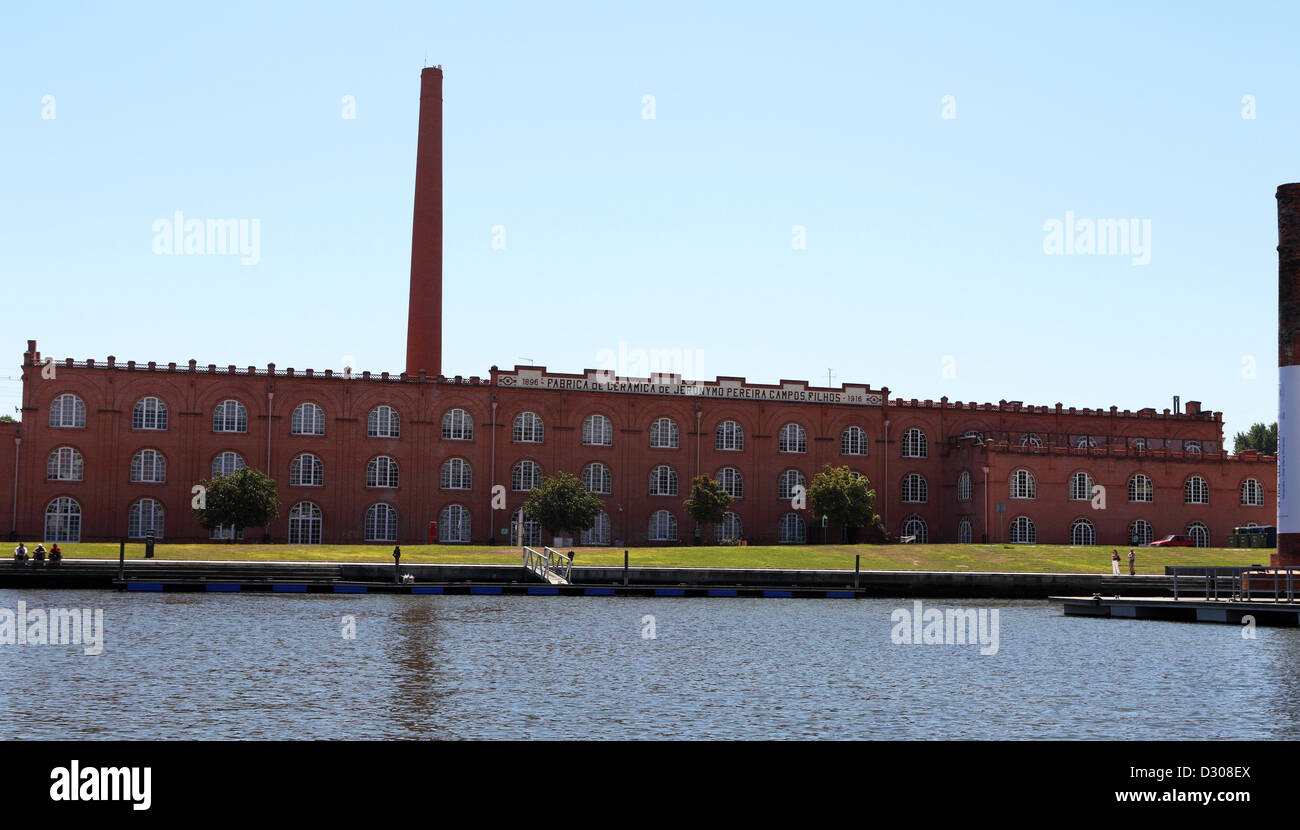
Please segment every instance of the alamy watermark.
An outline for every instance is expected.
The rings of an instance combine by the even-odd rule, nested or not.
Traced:
[[[0,645],[83,645],[84,655],[97,656],[102,653],[104,641],[103,609],[28,608],[26,601],[19,601],[16,609],[0,608]]]
[[[1120,218],[1097,219],[1077,218],[1073,211],[1067,210],[1064,221],[1054,218],[1047,219],[1041,228],[1045,232],[1043,251],[1050,255],[1128,255],[1132,265],[1148,265],[1151,257],[1151,220]]]
[[[240,264],[246,266],[257,265],[260,261],[260,219],[186,219],[182,211],[177,210],[171,219],[163,218],[156,219],[151,226],[153,233],[152,250],[157,255],[241,255]]]
[[[898,608],[891,613],[891,621],[894,625],[890,635],[891,643],[903,645],[980,645],[980,655],[993,656],[999,651],[999,609],[969,607],[925,608],[921,600],[915,600],[912,609]]]
[[[616,349],[605,348],[598,350],[595,357],[597,370],[610,381],[620,378],[647,378],[654,374],[666,374],[679,375],[686,383],[703,377],[703,351],[699,349],[656,349],[630,348],[626,341],[620,341]]]

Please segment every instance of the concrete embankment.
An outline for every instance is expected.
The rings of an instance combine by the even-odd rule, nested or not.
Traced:
[[[1000,598],[1037,599],[1066,595],[1171,596],[1172,579],[1162,576],[1115,577],[1108,574],[1075,574],[984,572],[885,571],[688,568],[574,566],[571,573],[572,585],[615,588],[615,593],[644,594],[637,589],[685,589],[705,595],[725,589],[835,591],[865,597]],[[271,590],[276,583],[319,586],[366,585],[376,589],[394,585],[394,567],[387,564],[153,560],[126,562],[126,583],[166,584],[172,589],[199,588],[208,583],[245,586],[243,590]],[[118,562],[110,560],[66,560],[59,569],[0,568],[0,588],[121,588]],[[414,576],[414,583],[402,587],[445,586],[460,594],[468,586],[534,586],[542,584],[521,566],[504,564],[464,565],[402,564],[401,573]]]

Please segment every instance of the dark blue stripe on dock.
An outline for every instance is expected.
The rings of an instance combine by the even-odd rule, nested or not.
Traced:
[[[764,590],[763,595],[766,598],[788,598],[792,597],[792,591],[776,590]]]
[[[737,597],[737,591],[730,589],[709,589],[706,596],[713,597]]]
[[[136,583],[132,582],[127,584],[127,589],[130,591],[163,591],[163,585],[160,583]]]
[[[333,589],[335,593],[366,593],[366,586],[362,585],[334,585]]]
[[[675,589],[655,588],[655,596],[672,597],[684,597],[685,595],[684,589]]]
[[[584,588],[584,595],[591,596],[614,596],[614,588]]]
[[[527,592],[530,595],[558,595],[558,587],[552,586],[529,586]]]
[[[855,594],[851,591],[826,591],[826,598],[853,598]]]
[[[443,594],[444,590],[442,586],[418,586],[412,588],[412,594]]]
[[[205,585],[206,591],[213,592],[239,592],[241,587],[237,584],[220,584],[210,583]]]
[[[272,590],[277,593],[280,592],[303,593],[307,591],[307,585],[294,585],[274,584]]]
[[[470,594],[483,595],[498,595],[502,593],[502,588],[498,586],[475,586],[470,589]]]

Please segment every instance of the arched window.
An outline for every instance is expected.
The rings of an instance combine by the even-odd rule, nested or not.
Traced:
[[[58,497],[48,503],[46,510],[43,539],[52,542],[80,542],[81,518],[82,512],[79,504],[71,497]]]
[[[150,449],[143,449],[134,454],[130,462],[129,481],[136,482],[163,483],[166,479],[166,462],[164,456],[156,450]]]
[[[924,431],[919,428],[914,427],[905,431],[902,438],[902,457],[913,458],[928,458],[928,442]]]
[[[1188,453],[1197,454],[1202,453],[1202,443],[1198,440],[1185,440],[1183,443],[1183,451]]]
[[[651,515],[649,526],[649,541],[677,541],[677,521],[674,515],[668,510],[658,510]]]
[[[957,499],[960,501],[970,501],[972,497],[972,480],[969,471],[963,471],[959,476],[957,484]]]
[[[162,431],[168,429],[168,411],[166,406],[158,397],[144,397],[135,403],[133,411],[132,424],[133,429]]]
[[[611,521],[608,513],[602,512],[597,517],[592,527],[581,531],[580,542],[583,546],[599,546],[611,544]]]
[[[445,489],[467,490],[472,489],[472,470],[468,462],[462,458],[454,457],[446,460],[442,465],[440,471],[440,488]]]
[[[1012,521],[1010,527],[1010,534],[1009,538],[1012,543],[1023,544],[1036,544],[1036,528],[1032,520],[1025,516],[1019,516]]]
[[[715,541],[734,541],[740,539],[743,535],[743,526],[742,521],[736,513],[732,512],[727,512],[722,522],[714,524]]]
[[[1142,545],[1146,545],[1153,541],[1154,537],[1153,529],[1150,523],[1142,519],[1138,519],[1129,525],[1129,533],[1130,541],[1136,540],[1135,544]]]
[[[305,402],[297,406],[292,413],[291,422],[291,434],[298,435],[306,435],[323,436],[325,432],[325,416],[322,408],[315,403]]]
[[[1194,541],[1196,547],[1209,547],[1210,534],[1206,525],[1198,520],[1189,524],[1187,527],[1186,535],[1190,536]]]
[[[56,481],[82,481],[84,476],[84,460],[82,454],[74,448],[65,446],[54,449],[47,458],[47,480]]]
[[[294,458],[290,467],[290,486],[323,486],[323,464],[320,458],[307,452]]]
[[[537,520],[525,517],[523,523],[523,538],[521,542],[519,535],[519,528],[520,518],[523,508],[514,510],[510,524],[511,540],[511,545],[536,546],[542,545],[542,530],[540,524]]]
[[[242,528],[237,531],[233,526],[218,524],[210,528],[209,535],[210,540],[244,540],[244,531]]]
[[[675,421],[667,417],[660,417],[651,424],[650,431],[650,447],[655,448],[668,448],[675,449],[679,447],[679,429]]]
[[[841,437],[841,451],[842,455],[864,456],[868,454],[868,440],[865,431],[857,426],[850,426],[843,431]]]
[[[377,503],[370,506],[366,511],[364,529],[364,539],[368,542],[396,542],[398,531],[398,517],[396,509],[387,503]]]
[[[69,393],[65,393],[56,397],[51,401],[49,419],[49,426],[55,428],[84,428],[86,421],[85,403],[76,395]]]
[[[1036,481],[1032,473],[1027,470],[1021,469],[1013,472],[1009,483],[1010,499],[1036,499]]]
[[[918,473],[910,473],[902,480],[901,495],[901,501],[908,503],[925,503],[928,499],[928,486],[924,476]]]
[[[1195,475],[1188,478],[1185,484],[1185,504],[1209,504],[1209,493],[1208,484],[1204,478]]]
[[[594,414],[584,420],[582,428],[582,441],[583,445],[604,446],[611,446],[613,442],[613,430],[611,420],[604,415]]]
[[[668,465],[659,465],[652,469],[650,477],[649,494],[655,496],[678,496],[678,476],[674,469]]]
[[[969,519],[964,518],[959,521],[958,528],[958,543],[963,544],[968,544],[972,543],[973,537],[973,532],[972,525]]]
[[[807,434],[803,427],[796,423],[789,423],[781,427],[778,438],[778,452],[783,453],[807,453]]]
[[[1135,438],[1130,441],[1132,447],[1139,452],[1147,450],[1147,439],[1143,438]]]
[[[593,462],[585,467],[582,472],[582,481],[585,487],[589,492],[597,494],[612,494],[612,475],[608,466],[599,462]]]
[[[289,544],[308,545],[321,544],[322,534],[322,513],[319,507],[310,501],[303,501],[295,504],[291,509],[289,516],[289,529],[288,538]]]
[[[1034,433],[1030,433],[1022,436],[1020,443],[1021,446],[1043,447],[1040,436]]]
[[[1263,489],[1259,481],[1250,477],[1242,483],[1240,490],[1240,503],[1244,506],[1262,506],[1264,502]]]
[[[213,421],[213,432],[224,433],[247,433],[247,411],[243,404],[236,400],[224,400],[215,407]]]
[[[786,500],[794,498],[795,494],[795,488],[799,486],[804,486],[806,492],[806,481],[805,477],[801,471],[794,469],[790,469],[783,472],[778,479],[778,498]]]
[[[394,488],[398,487],[400,478],[399,467],[395,459],[388,456],[377,456],[368,462],[366,470],[366,487]]]
[[[145,538],[149,530],[153,530],[155,539],[161,540],[163,536],[164,522],[164,511],[162,505],[152,498],[142,498],[130,505],[128,517],[128,538],[139,539]]]
[[[452,504],[443,508],[439,516],[439,541],[446,543],[467,543],[471,541],[471,521],[468,509],[459,504]]]
[[[473,440],[473,422],[467,411],[459,408],[454,408],[444,413],[441,426],[442,438],[448,440]],[[520,425],[517,418],[516,423],[516,431]],[[514,440],[522,440],[518,438]]]
[[[534,461],[526,459],[516,463],[512,469],[511,476],[512,490],[518,492],[528,492],[540,485],[542,477],[541,467]]]
[[[790,544],[803,543],[805,539],[805,521],[796,513],[791,512],[781,515],[778,526],[778,542],[782,544]]]
[[[224,451],[214,458],[211,469],[213,479],[234,473],[246,466],[244,459],[235,451]]]
[[[717,480],[722,490],[728,493],[734,499],[743,498],[744,493],[743,478],[742,474],[736,469],[732,467],[724,467],[718,473]]]
[[[1075,448],[1086,449],[1096,448],[1096,442],[1094,438],[1089,436],[1079,436],[1075,442]]]
[[[740,424],[732,420],[726,420],[718,424],[715,431],[715,450],[742,451],[744,447],[744,433]]]
[[[1150,478],[1144,474],[1139,473],[1131,477],[1128,483],[1128,498],[1130,502],[1142,502],[1149,503],[1153,502],[1154,491],[1153,484]]]
[[[1091,501],[1094,482],[1090,474],[1085,472],[1080,472],[1073,474],[1070,480],[1070,500],[1087,501]]]
[[[542,420],[535,412],[526,411],[521,413],[515,418],[512,433],[513,442],[542,443],[544,439],[544,428]]]
[[[386,405],[380,405],[371,410],[368,415],[367,424],[367,437],[378,438],[400,438],[400,419],[398,413],[393,407]]]
[[[1070,533],[1070,545],[1080,545],[1091,546],[1096,544],[1096,538],[1095,529],[1093,525],[1089,520],[1080,518],[1074,521],[1071,526]]]
[[[928,526],[923,517],[913,514],[904,520],[902,527],[901,536],[906,537],[913,537],[914,543],[920,544],[924,544],[928,543]]]

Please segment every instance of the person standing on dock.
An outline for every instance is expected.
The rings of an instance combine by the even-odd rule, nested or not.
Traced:
[[[400,557],[401,555],[400,546],[395,546],[392,555],[394,559],[395,571],[395,583],[400,584],[401,580],[400,565]]]
[[[1129,575],[1131,576],[1135,575],[1135,553],[1131,548],[1128,555]]]
[[[1112,571],[1113,575],[1118,576],[1120,575],[1120,557],[1116,549],[1113,549],[1111,558],[1112,562]]]

